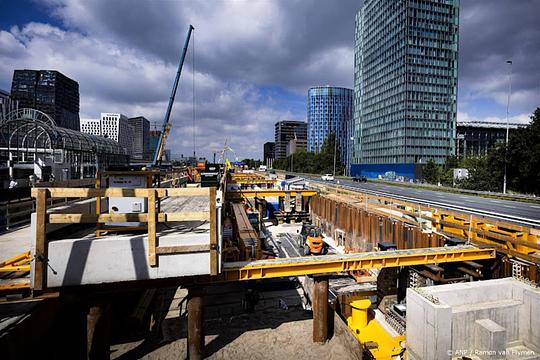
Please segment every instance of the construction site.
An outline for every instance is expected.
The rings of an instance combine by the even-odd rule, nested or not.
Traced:
[[[298,190],[298,179],[270,179],[267,173],[245,172],[225,165],[217,186],[164,187],[173,181],[156,183],[157,171],[110,172],[100,175],[116,186],[92,188],[36,187],[31,192],[37,203],[30,225],[2,236],[2,254],[10,258],[1,261],[1,344],[4,358],[15,358],[23,346],[29,357],[154,358],[184,357],[191,358],[268,358],[268,351],[277,356],[392,359],[491,358],[493,349],[509,358],[537,359],[540,344],[538,272],[538,229],[533,226],[352,190],[346,186],[306,180]],[[58,207],[48,205],[56,198],[77,199],[74,203]]]
[[[18,212],[23,217],[0,234],[0,359],[33,358],[60,359],[203,359],[424,359],[540,359],[540,210],[538,198],[508,195],[499,200],[471,194],[446,193],[409,186],[389,186],[375,182],[357,183],[352,179],[277,171],[248,169],[231,162],[222,150],[221,160],[203,164],[202,168],[163,166],[162,159],[170,128],[171,111],[191,33],[190,26],[153,161],[143,166],[126,165],[126,152],[115,141],[57,127],[50,117],[38,111],[19,109],[0,121],[0,133],[9,140],[1,149],[12,172],[50,162],[59,181],[38,181],[27,188],[30,198]],[[75,173],[79,179],[59,179],[62,173]],[[64,162],[72,165],[63,171]]]

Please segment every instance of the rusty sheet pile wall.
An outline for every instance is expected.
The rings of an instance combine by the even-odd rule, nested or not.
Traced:
[[[441,235],[429,232],[423,232],[418,226],[380,214],[374,213],[369,208],[365,208],[361,202],[348,203],[319,194],[311,199],[311,210],[314,223],[322,227],[325,233],[333,237],[339,246],[344,246],[346,251],[350,252],[365,251],[372,251],[380,242],[389,242],[397,245],[397,249],[406,249],[444,246],[444,240]]]

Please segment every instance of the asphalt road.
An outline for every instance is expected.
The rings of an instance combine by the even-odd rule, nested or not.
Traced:
[[[339,185],[353,189],[357,189],[379,195],[384,195],[405,200],[414,201],[452,210],[488,216],[494,218],[510,221],[531,226],[540,227],[540,204],[494,199],[477,196],[434,191],[411,187],[405,187],[382,184],[370,182],[364,183],[358,183],[348,180],[343,180],[339,179]],[[337,181],[329,182],[322,181],[319,177],[307,177],[310,181],[337,184]]]

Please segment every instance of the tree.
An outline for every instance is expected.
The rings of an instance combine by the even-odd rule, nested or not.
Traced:
[[[341,162],[339,144],[336,144],[336,138],[335,134],[330,134],[324,142],[319,153],[307,152],[302,149],[291,155],[283,159],[274,160],[273,167],[276,169],[291,171],[291,165],[294,172],[319,174],[328,173],[333,173],[334,165],[334,149],[336,153],[336,175],[342,174],[343,166]]]
[[[507,180],[508,188],[516,191],[540,195],[540,108],[537,108],[531,117],[531,122],[527,127],[515,130],[511,135],[508,146],[507,161]],[[504,145],[498,148],[496,156],[499,160],[503,154]]]
[[[422,170],[423,178],[424,181],[431,184],[436,184],[439,182],[440,174],[440,169],[438,165],[431,159],[430,159],[426,165]]]

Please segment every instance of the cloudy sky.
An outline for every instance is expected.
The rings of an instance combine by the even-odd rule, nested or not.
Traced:
[[[97,118],[100,112],[120,112],[130,116],[142,115],[158,123],[162,121],[188,25],[193,23],[195,30],[182,76],[173,114],[173,129],[169,142],[172,153],[188,155],[193,153],[193,122],[197,155],[209,156],[226,141],[241,157],[262,158],[262,143],[273,140],[273,126],[276,121],[287,119],[306,120],[306,89],[316,85],[353,86],[354,15],[361,5],[361,0],[328,1],[324,0],[180,1],[106,0],[0,0],[0,89],[10,90],[13,69],[56,69],[79,82],[81,95],[81,118]],[[506,119],[507,59],[513,60],[510,116],[514,121],[527,122],[532,111],[540,105],[540,0],[461,0],[458,119],[493,121]]]

